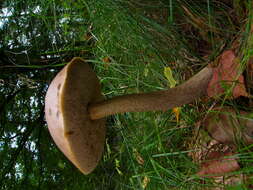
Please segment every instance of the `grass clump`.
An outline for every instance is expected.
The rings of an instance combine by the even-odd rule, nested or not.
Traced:
[[[103,86],[103,91],[108,98],[119,95],[164,89],[168,87],[168,82],[163,74],[164,67],[172,67],[174,78],[180,83],[184,81],[212,61],[226,49],[234,48],[238,55],[242,55],[243,59],[242,64],[246,64],[251,56],[251,34],[249,28],[251,21],[251,1],[219,1],[215,2],[209,1],[186,1],[182,0],[172,1],[117,1],[107,0],[102,2],[94,1],[89,1],[86,5],[89,11],[92,28],[91,32],[95,45],[93,49],[94,57],[92,61]],[[174,113],[169,110],[164,113],[160,112],[144,113],[128,113],[121,115],[117,115],[109,120],[108,125],[107,141],[104,161],[99,165],[105,169],[105,175],[114,181],[115,189],[203,189],[215,186],[211,179],[203,184],[193,176],[199,168],[192,160],[188,153],[198,150],[189,150],[187,143],[192,137],[197,121],[204,117],[205,112],[199,112],[201,105],[197,102],[190,105],[183,106],[180,113],[180,121],[176,122]],[[237,104],[231,100],[224,100],[226,104]],[[213,104],[211,100],[207,102],[207,106]],[[235,46],[239,39],[239,44]]]
[[[251,44],[249,28],[251,17],[250,10],[251,2],[234,1],[229,3],[225,1],[214,2],[208,1],[201,1],[197,2],[180,0],[176,1],[129,1],[125,2],[108,0],[101,2],[90,1],[87,5],[91,17],[92,33],[95,43],[93,51],[95,56],[94,65],[103,87],[103,91],[107,97],[111,97],[124,94],[152,91],[167,88],[168,82],[163,74],[163,69],[168,66],[172,68],[174,77],[179,83],[185,80],[212,61],[226,49],[235,48],[234,43],[240,41],[236,51],[239,55],[246,51],[242,56],[247,59]],[[108,124],[108,129],[106,149],[103,162],[99,164],[105,169],[105,175],[114,181],[114,189],[207,189],[218,185],[208,179],[204,184],[194,176],[198,169],[197,165],[193,163],[188,153],[198,151],[194,149],[189,150],[187,143],[192,137],[197,121],[204,117],[205,113],[198,112],[199,103],[193,103],[182,108],[180,114],[180,121],[177,123],[173,111],[149,113],[128,113],[113,117]],[[225,100],[225,104],[231,104],[231,100]],[[249,163],[247,171],[253,171]],[[244,173],[243,169],[238,173]]]

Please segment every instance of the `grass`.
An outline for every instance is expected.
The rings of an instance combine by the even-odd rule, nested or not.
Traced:
[[[63,24],[63,31],[78,41],[87,34],[91,35],[91,49],[87,50],[93,54],[87,60],[95,70],[101,82],[103,94],[108,98],[124,94],[154,91],[168,88],[168,82],[163,73],[165,67],[170,67],[173,72],[173,76],[177,82],[181,83],[211,62],[226,49],[237,47],[236,52],[242,60],[241,64],[244,68],[253,54],[252,47],[253,42],[252,33],[252,1],[236,0],[229,2],[224,0],[218,1],[203,0],[199,1],[178,0],[162,1],[139,1],[90,0],[88,1],[66,1],[63,7],[67,9],[60,16],[70,19],[80,18],[84,15],[89,17],[89,27],[85,29],[81,26],[71,28],[71,23]],[[194,141],[194,130],[199,120],[203,119],[214,100],[201,100],[181,107],[180,120],[176,121],[175,114],[170,110],[162,112],[128,113],[112,116],[107,119],[107,135],[104,155],[99,165],[93,173],[80,179],[85,181],[85,186],[74,188],[79,189],[106,189],[129,190],[133,189],[162,190],[172,189],[183,190],[193,189],[197,190],[217,186],[212,179],[207,179],[204,183],[195,175],[199,168],[192,160],[188,153],[198,151],[188,145]],[[241,164],[245,167],[236,173],[253,173],[251,146],[242,146],[238,152]],[[77,52],[74,42],[63,47],[53,47],[52,54],[70,49]],[[224,99],[223,104],[238,107],[243,100],[236,101]],[[48,8],[55,14],[55,2],[53,5],[47,4]],[[238,46],[234,45],[235,39],[239,39]],[[243,189],[244,185],[232,188]],[[43,17],[43,21],[47,23],[47,17]],[[245,110],[247,104],[243,103]],[[55,27],[60,23],[55,22]]]
[[[216,4],[211,1],[202,1],[197,3],[185,1],[154,2],[148,1],[144,3],[140,1],[135,2],[131,1],[126,2],[106,0],[107,1],[91,1],[86,5],[89,9],[93,28],[92,33],[96,45],[93,51],[95,58],[91,60],[95,70],[101,81],[103,94],[108,98],[124,94],[152,91],[168,88],[168,82],[163,74],[164,67],[168,66],[172,68],[174,78],[180,83],[188,78],[210,62],[225,49],[232,46],[232,41],[244,33],[245,26],[240,16],[231,16],[233,9],[221,1]],[[197,111],[201,103],[195,101],[193,104],[183,106],[180,115],[180,123],[176,122],[175,116],[171,110],[164,112],[127,113],[110,117],[107,124],[108,130],[105,151],[103,158],[95,172],[103,171],[102,180],[104,184],[104,189],[108,189],[107,183],[113,184],[113,189],[193,189],[203,189],[219,185],[210,180],[203,183],[194,175],[199,168],[188,155],[188,152],[197,151],[187,145],[192,138],[197,121],[204,117],[206,113]],[[251,156],[248,148],[243,148],[238,155],[248,166],[237,173],[252,173]],[[247,36],[240,41],[242,49],[236,53],[249,52],[247,48],[252,42],[247,31]],[[149,12],[160,15],[164,8],[167,12],[166,17],[154,18],[147,16]],[[234,11],[241,11],[235,9],[239,6],[238,1],[234,1]],[[226,104],[235,104],[230,100],[224,100]],[[207,101],[206,109],[211,104],[212,100]],[[252,6],[248,0],[245,6]],[[246,18],[251,20],[251,13]]]

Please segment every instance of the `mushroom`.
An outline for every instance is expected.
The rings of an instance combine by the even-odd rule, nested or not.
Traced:
[[[163,111],[189,103],[206,94],[206,90],[213,73],[212,68],[206,67],[186,82],[174,88],[166,90],[154,92],[119,96],[105,101],[100,90],[100,84],[96,75],[89,66],[83,59],[76,57],[71,60],[57,75],[53,80],[48,89],[45,100],[45,113],[46,119],[50,133],[57,146],[74,165],[84,174],[88,174],[94,170],[98,163],[102,155],[105,138],[105,117],[114,114],[127,112],[156,111],[160,110]]]

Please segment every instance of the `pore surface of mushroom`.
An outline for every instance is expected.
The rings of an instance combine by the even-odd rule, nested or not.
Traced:
[[[209,82],[212,76],[213,70],[207,67],[203,69],[186,82],[174,88],[166,90],[154,92],[119,96],[105,101],[100,90],[100,85],[96,75],[85,61],[80,58],[75,58],[59,72],[50,85],[46,94],[45,109],[46,119],[49,130],[55,142],[60,149],[76,167],[80,169],[85,174],[90,173],[96,166],[102,155],[105,137],[105,121],[104,117],[117,113],[149,111],[160,110],[164,111],[171,108],[189,103],[206,94],[206,90]]]

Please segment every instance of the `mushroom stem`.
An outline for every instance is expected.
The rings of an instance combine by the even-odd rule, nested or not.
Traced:
[[[111,115],[119,113],[130,112],[155,111],[163,111],[189,103],[202,96],[206,94],[208,84],[211,79],[213,72],[213,68],[206,67],[184,83],[174,88],[166,90],[147,93],[134,94],[128,95],[119,96],[111,99],[96,103],[92,104],[87,108],[90,114],[91,119],[94,120],[102,118]]]

